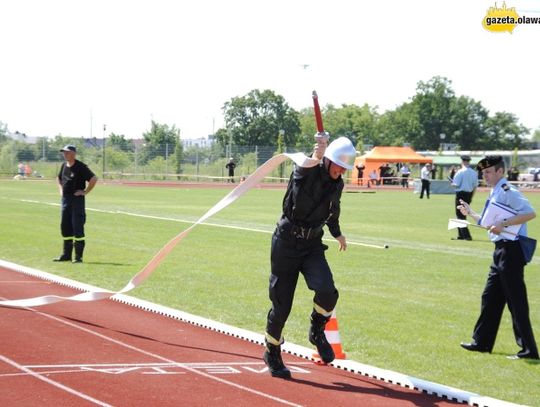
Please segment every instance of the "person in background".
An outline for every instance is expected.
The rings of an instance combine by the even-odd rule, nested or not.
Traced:
[[[463,220],[467,217],[462,214],[458,207],[461,201],[463,201],[470,205],[475,191],[478,186],[478,179],[477,172],[470,167],[471,156],[465,155],[461,155],[462,167],[455,175],[452,182],[452,186],[454,186],[456,192],[455,197],[455,209],[456,217]],[[467,226],[463,228],[457,228],[458,234],[457,240],[465,240],[469,241],[473,239]]]
[[[507,175],[507,180],[510,181],[518,181],[519,175],[519,171],[516,167],[512,167],[508,170]]]
[[[234,172],[236,165],[234,162],[234,160],[232,156],[229,160],[229,161],[225,166],[228,170],[228,175],[229,177],[228,182],[230,182],[234,183]]]
[[[401,186],[405,188],[409,188],[409,184],[408,179],[411,172],[408,166],[404,163],[401,167],[400,169],[401,177]]]
[[[266,346],[263,358],[272,376],[286,379],[291,377],[290,370],[285,366],[281,357],[281,345],[284,341],[282,332],[292,308],[294,295],[300,273],[302,273],[309,289],[314,292],[311,322],[308,337],[325,364],[334,360],[335,354],[325,335],[324,330],[327,322],[330,318],[338,300],[339,295],[334,283],[333,276],[324,253],[329,247],[322,243],[323,227],[327,226],[330,233],[338,242],[340,251],[347,249],[346,239],[341,230],[339,221],[340,215],[340,200],[344,186],[343,176],[347,170],[351,170],[356,151],[349,139],[341,136],[326,147],[326,142],[318,143],[313,153],[313,157],[321,161],[317,166],[306,168],[296,165],[291,175],[282,206],[283,211],[272,237],[271,254],[271,273],[269,281],[269,297],[273,305],[267,315],[265,342]]]
[[[60,150],[63,154],[65,162],[61,166],[58,176],[58,184],[61,197],[61,231],[63,239],[63,253],[53,260],[59,262],[72,261],[72,257],[73,247],[75,250],[75,258],[72,263],[82,263],[85,244],[85,238],[84,227],[86,219],[85,206],[85,196],[89,194],[95,186],[97,182],[97,178],[87,165],[76,159],[77,150],[74,145],[67,145]]]
[[[455,176],[456,172],[456,170],[455,166],[452,165],[449,172],[448,179],[449,179],[451,183],[452,182]]]
[[[356,164],[357,174],[357,184],[358,186],[363,185],[363,177],[365,166],[364,164],[358,164],[357,166]]]
[[[420,199],[423,199],[424,193],[426,194],[428,200],[430,197],[430,187],[432,172],[432,167],[430,163],[427,163],[421,170],[421,188]]]
[[[482,171],[486,183],[492,187],[489,199],[489,204],[496,203],[510,208],[517,214],[504,219],[495,220],[495,224],[489,226],[489,237],[495,246],[493,257],[486,283],[481,299],[481,310],[472,335],[473,341],[468,343],[462,342],[460,346],[469,351],[482,352],[492,352],[504,309],[507,304],[512,318],[512,325],[516,342],[521,349],[514,355],[509,356],[510,359],[539,359],[539,355],[533,332],[529,315],[529,307],[526,287],[524,279],[524,269],[526,261],[520,239],[510,239],[500,236],[508,226],[521,225],[518,234],[527,237],[527,222],[535,218],[536,213],[525,196],[505,179],[505,168],[502,155],[485,156],[478,164],[476,168]],[[458,208],[464,215],[468,215],[477,223],[482,216],[472,210],[468,203],[462,200]]]
[[[20,178],[21,176],[21,178],[25,176],[25,165],[21,162],[20,161],[17,167],[17,171]]]
[[[24,174],[27,178],[32,176],[32,169],[30,165],[29,164],[25,164],[24,169]]]
[[[368,188],[372,185],[376,186],[379,185],[379,181],[378,177],[377,172],[374,168],[369,175],[368,183],[367,184]]]
[[[435,164],[433,164],[431,170],[431,179],[436,179],[437,177],[437,168]]]

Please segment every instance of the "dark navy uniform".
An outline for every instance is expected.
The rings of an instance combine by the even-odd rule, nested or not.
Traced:
[[[538,358],[538,351],[530,321],[526,286],[524,279],[524,267],[526,263],[519,240],[508,240],[499,235],[490,233],[490,239],[496,244],[492,262],[482,297],[480,315],[474,329],[473,338],[478,346],[490,352],[493,348],[504,308],[507,304],[512,317],[512,322],[516,343],[523,349],[517,353],[519,357]],[[528,201],[520,191],[509,185],[506,179],[502,178],[493,189],[490,196],[490,201],[499,203],[514,209],[518,214],[535,212]],[[525,222],[519,231],[519,235],[527,237],[527,226]]]
[[[283,213],[278,223],[272,238],[271,257],[271,272],[269,288],[269,294],[272,306],[268,314],[266,333],[274,341],[282,342],[282,331],[291,310],[298,277],[302,273],[309,289],[315,291],[314,300],[314,310],[321,314],[330,312],[334,309],[338,299],[338,292],[334,284],[332,273],[325,257],[324,252],[328,247],[322,243],[323,227],[326,223],[333,237],[341,236],[339,221],[341,196],[344,185],[341,177],[335,180],[330,177],[327,168],[323,164],[310,168],[294,167],[283,202]]]
[[[58,179],[62,189],[61,212],[61,231],[65,245],[75,244],[76,254],[79,250],[82,256],[85,240],[84,225],[86,220],[85,207],[85,195],[75,196],[74,193],[78,190],[85,190],[87,182],[96,175],[87,167],[89,166],[76,159],[75,162],[71,167],[63,163],[58,174]]]

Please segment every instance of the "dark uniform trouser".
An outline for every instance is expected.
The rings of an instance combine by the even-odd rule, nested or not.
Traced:
[[[421,191],[420,198],[424,198],[423,197],[425,191],[428,199],[430,196],[430,181],[426,179],[421,179]]]
[[[484,291],[482,295],[481,312],[474,329],[473,338],[479,345],[490,350],[493,348],[504,308],[507,303],[511,314],[514,333],[517,344],[532,355],[538,355],[538,351],[530,321],[527,294],[524,278],[524,261],[520,246],[518,241],[510,241],[506,242],[497,242],[493,256],[493,260]]]
[[[472,201],[472,192],[458,191],[457,190],[455,198],[455,209],[456,217],[459,219],[465,220],[466,218],[456,206],[461,205],[460,199],[464,201],[469,205]],[[458,238],[465,239],[471,238],[470,230],[466,227],[464,228],[457,228],[458,232]]]
[[[85,211],[85,201],[84,196],[63,196],[61,204],[61,232],[64,239],[73,239],[76,241],[80,241],[84,240],[84,226],[86,218]]]
[[[271,272],[269,284],[269,297],[273,305],[268,314],[266,332],[275,339],[279,341],[282,335],[282,331],[291,310],[299,273],[302,273],[309,289],[315,291],[314,302],[326,311],[332,311],[335,307],[339,295],[334,283],[332,274],[323,252],[327,247],[323,245],[320,239],[306,240],[287,236],[281,239],[275,232],[272,238],[271,261]]]

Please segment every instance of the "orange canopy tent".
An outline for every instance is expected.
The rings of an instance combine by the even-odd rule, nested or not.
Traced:
[[[362,177],[365,181],[369,179],[369,174],[375,169],[378,178],[379,174],[379,167],[387,163],[416,163],[420,164],[431,163],[433,162],[432,158],[426,157],[418,153],[409,147],[389,147],[379,146],[373,148],[371,151],[355,159],[355,163],[352,175],[352,179],[357,179],[358,175],[358,171],[357,166],[363,165],[365,166]]]

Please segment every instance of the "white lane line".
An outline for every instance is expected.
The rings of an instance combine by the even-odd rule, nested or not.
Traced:
[[[105,407],[111,407],[111,405],[96,399],[74,389],[64,385],[49,378],[33,371],[4,356],[5,355],[0,355],[0,360],[28,374],[37,379],[45,382],[64,391],[86,400],[97,405]]]
[[[137,347],[107,336],[54,316],[36,310],[32,308],[22,308],[32,311],[37,314],[55,321],[98,337],[102,339],[131,350],[162,361],[184,369],[193,373],[235,388],[264,397],[285,405],[300,407],[301,405],[297,404],[248,387],[211,375],[190,367],[187,364],[179,363],[151,352],[146,351]],[[25,369],[22,365],[20,369]],[[29,373],[32,370],[27,369]]]

